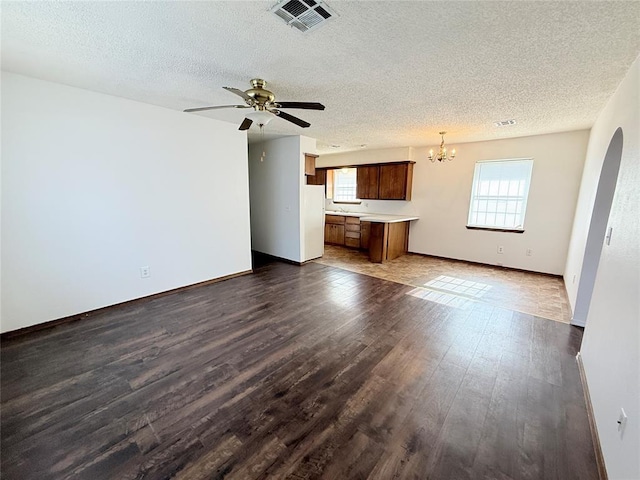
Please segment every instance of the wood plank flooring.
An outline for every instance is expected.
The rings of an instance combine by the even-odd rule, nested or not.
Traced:
[[[479,303],[471,309],[460,310],[405,294],[412,287],[314,263],[299,267],[279,262],[257,267],[254,274],[115,308],[84,320],[1,342],[1,467],[3,479],[313,479],[597,479],[597,472],[576,357],[582,333],[575,327]]]
[[[562,277],[501,267],[425,255],[410,253],[381,264],[371,262],[366,252],[351,248],[333,245],[325,245],[324,254],[314,262],[417,287],[428,292],[443,293],[486,303],[496,306],[566,323],[570,323],[572,314]],[[468,292],[458,290],[455,281],[476,284]],[[480,294],[469,293],[476,288],[489,287]]]

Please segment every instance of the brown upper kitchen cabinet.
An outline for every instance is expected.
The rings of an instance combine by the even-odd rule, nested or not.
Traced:
[[[378,199],[389,200],[411,200],[412,181],[413,171],[413,162],[401,162],[403,163],[386,164],[380,165],[379,180]]]
[[[315,163],[318,156],[313,154],[305,153],[305,175],[310,176],[311,176],[315,175],[316,169]]]
[[[356,197],[359,199],[378,199],[379,179],[380,167],[376,165],[374,166],[357,166],[357,192]]]
[[[307,185],[325,185],[326,183],[326,169],[315,169],[315,175],[309,175],[306,177],[307,181]]]
[[[414,162],[406,162],[401,162],[372,165],[363,165],[357,166],[357,198],[362,200],[367,199],[398,200],[411,200],[413,169]]]

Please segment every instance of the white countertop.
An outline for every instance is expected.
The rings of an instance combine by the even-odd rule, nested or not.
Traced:
[[[359,217],[361,221],[380,223],[393,223],[417,220],[420,218],[416,216],[396,215],[369,213],[349,212],[331,211],[327,210],[324,214],[343,216]]]
[[[326,210],[324,214],[341,216],[362,217],[368,214],[355,212],[350,212],[332,211]]]
[[[371,214],[360,217],[360,220],[363,221],[381,223],[393,223],[410,221],[420,219],[416,216],[397,215],[377,214]]]

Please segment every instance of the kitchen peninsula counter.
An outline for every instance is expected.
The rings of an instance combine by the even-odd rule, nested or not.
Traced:
[[[391,223],[406,222],[420,219],[416,216],[391,215],[383,214],[367,214],[360,217],[361,222],[362,221],[374,222],[379,223]]]
[[[349,217],[358,217],[362,221],[386,223],[391,223],[409,221],[418,220],[420,217],[413,215],[399,215],[383,214],[373,213],[351,212],[331,211],[327,210],[324,214]]]
[[[346,217],[358,217],[363,227],[363,238],[367,238],[360,247],[367,249],[369,254],[369,260],[374,263],[382,263],[396,258],[407,253],[408,249],[409,227],[411,221],[419,220],[419,217],[410,215],[395,215],[371,213],[326,211],[326,215]]]

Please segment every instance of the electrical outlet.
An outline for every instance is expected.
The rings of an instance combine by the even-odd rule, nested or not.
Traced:
[[[612,227],[610,227],[607,229],[606,238],[605,236],[606,245],[610,245],[612,234]]]
[[[504,247],[502,246],[498,246],[497,249],[497,253],[499,254],[503,254],[504,252]]]
[[[142,278],[146,278],[150,277],[150,267],[148,266],[143,266],[145,267],[140,267],[140,277]]]
[[[627,422],[627,416],[623,408],[621,408],[619,418],[617,422],[618,426],[618,431],[620,435],[621,439],[623,437],[625,429]]]
[[[526,256],[532,256],[532,249],[526,249]]]

